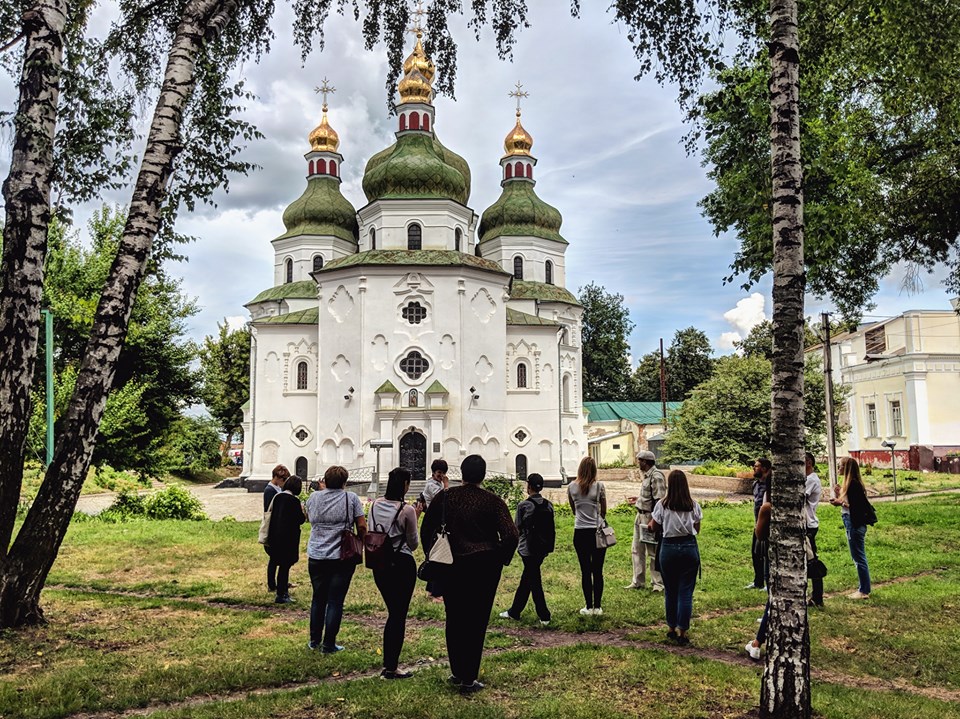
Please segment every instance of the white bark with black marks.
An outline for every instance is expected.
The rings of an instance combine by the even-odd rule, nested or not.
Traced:
[[[771,447],[774,468],[771,489],[773,512],[769,545],[771,610],[766,660],[761,689],[760,716],[782,719],[809,719],[811,711],[810,700],[809,637],[806,609],[806,560],[804,550],[805,521],[802,514],[804,499],[804,371],[803,342],[805,273],[804,269],[802,169],[800,148],[798,8],[796,0],[771,0],[770,82],[772,198],[774,258]]]
[[[50,201],[54,156],[53,150],[59,100],[67,0],[45,0],[30,7],[22,16],[24,54],[19,86],[19,100],[14,122],[15,135],[9,174],[3,185],[5,212],[0,300],[0,572],[3,566],[12,535],[23,477],[23,453],[31,412],[31,393],[38,351],[47,231],[50,218]]]
[[[86,351],[51,463],[37,496],[13,544],[0,586],[0,628],[43,621],[38,598],[73,515],[95,444],[97,433],[129,324],[130,315],[160,223],[160,213],[181,144],[182,117],[196,85],[195,63],[204,43],[217,37],[235,16],[239,2],[235,0],[192,0],[187,6],[173,41],[130,206],[127,224],[97,310]]]

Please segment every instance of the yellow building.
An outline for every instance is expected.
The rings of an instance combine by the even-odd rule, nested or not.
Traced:
[[[862,326],[857,331],[837,336],[831,342],[834,383],[840,382],[851,390],[847,408],[850,431],[846,441],[848,453],[863,463],[890,465],[891,451],[881,443],[895,443],[898,465],[916,469],[938,469],[946,455],[960,451],[960,315],[957,311],[958,300],[953,300],[954,310],[925,310],[909,311],[897,317]]]

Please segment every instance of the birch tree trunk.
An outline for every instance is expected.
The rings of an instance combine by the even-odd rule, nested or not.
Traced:
[[[9,174],[3,185],[5,216],[3,235],[2,282],[0,289],[0,572],[3,567],[13,530],[23,477],[23,453],[31,412],[30,395],[37,357],[47,232],[50,215],[51,181],[54,157],[53,149],[59,99],[67,0],[45,0],[36,3],[23,14],[24,57],[19,86],[19,102],[14,121],[15,136]]]
[[[806,560],[804,550],[804,448],[803,343],[805,272],[804,268],[802,170],[800,151],[798,10],[796,0],[771,0],[770,85],[773,238],[774,250],[772,394],[771,437],[773,472],[771,498],[773,505],[769,557],[771,569],[769,583],[771,610],[766,660],[761,689],[760,716],[782,719],[808,719],[810,715],[809,633],[806,610]]]
[[[188,5],[174,37],[122,239],[102,295],[70,403],[52,461],[37,496],[11,548],[0,581],[0,628],[40,622],[44,616],[39,604],[40,593],[60,547],[76,505],[95,444],[99,424],[114,378],[117,359],[123,346],[135,297],[146,269],[149,252],[159,228],[160,212],[176,157],[180,151],[182,116],[196,84],[196,59],[205,43],[216,37],[236,15],[237,0],[192,0]]]

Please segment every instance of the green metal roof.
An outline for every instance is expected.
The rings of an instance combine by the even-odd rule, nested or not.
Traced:
[[[534,326],[560,326],[560,322],[532,315],[507,307],[507,325]]]
[[[359,230],[355,208],[341,194],[338,180],[331,177],[314,177],[308,181],[307,187],[301,196],[290,205],[283,214],[283,221],[287,231],[275,239],[280,239],[305,235],[332,236],[356,244]]]
[[[559,302],[581,306],[574,295],[564,288],[555,285],[525,280],[515,280],[512,286],[511,299],[535,299],[548,302]]]
[[[583,406],[589,413],[589,422],[603,422],[624,419],[640,424],[660,424],[662,420],[662,405],[658,402],[583,402]],[[683,402],[666,402],[668,413],[678,410]]]
[[[399,392],[390,380],[386,380],[376,391],[375,389],[375,394],[381,394],[386,393],[399,394]]]
[[[267,301],[274,301],[282,299],[317,299],[317,290],[316,283],[312,280],[303,280],[277,286],[264,291],[257,295],[254,299],[246,304],[249,305]]]
[[[440,380],[435,380],[430,386],[430,387],[425,390],[425,394],[449,394],[448,390],[438,381]]]
[[[505,183],[501,195],[496,202],[483,212],[478,228],[478,235],[482,243],[501,236],[532,236],[554,241],[566,245],[567,241],[559,233],[562,222],[561,214],[557,209],[544,202],[536,195],[532,183],[520,180]]]
[[[370,250],[342,257],[325,264],[319,272],[320,274],[348,267],[378,265],[388,266],[395,265],[436,266],[460,266],[477,268],[503,275],[509,275],[498,263],[470,254],[449,250],[404,250]]]
[[[258,325],[267,324],[308,324],[317,325],[319,318],[319,307],[313,307],[305,309],[258,320],[254,323]]]
[[[465,160],[441,145],[434,136],[415,133],[401,135],[395,144],[374,156],[368,161],[362,181],[363,191],[370,202],[380,199],[429,198],[450,199],[465,205],[469,197],[470,187],[470,174]]]

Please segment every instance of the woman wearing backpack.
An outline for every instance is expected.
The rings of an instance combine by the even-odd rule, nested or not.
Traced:
[[[374,581],[386,604],[388,615],[383,634],[383,669],[380,676],[385,679],[405,679],[411,677],[412,673],[398,669],[399,656],[404,642],[406,619],[416,580],[416,566],[412,552],[419,544],[417,518],[414,507],[405,503],[404,498],[409,489],[411,474],[409,469],[398,467],[389,472],[385,496],[374,501],[368,511],[368,527],[371,532],[383,532],[387,534],[387,541],[379,551],[384,553],[373,573]]]
[[[603,524],[607,510],[604,484],[597,481],[597,465],[592,457],[587,456],[582,459],[578,468],[577,479],[568,486],[568,499],[575,518],[574,527],[574,545],[580,565],[582,589],[585,600],[585,607],[579,610],[581,615],[602,615],[601,603],[604,585],[603,578],[603,570],[606,548],[597,548],[597,529]]]
[[[527,489],[528,499],[518,504],[516,512],[516,525],[520,534],[518,552],[523,563],[523,572],[510,609],[500,613],[501,618],[518,620],[532,592],[535,609],[541,624],[545,626],[550,624],[551,615],[546,603],[542,582],[541,566],[546,556],[554,550],[555,540],[554,507],[550,501],[540,495],[545,481],[540,474],[534,473],[527,477]]]

